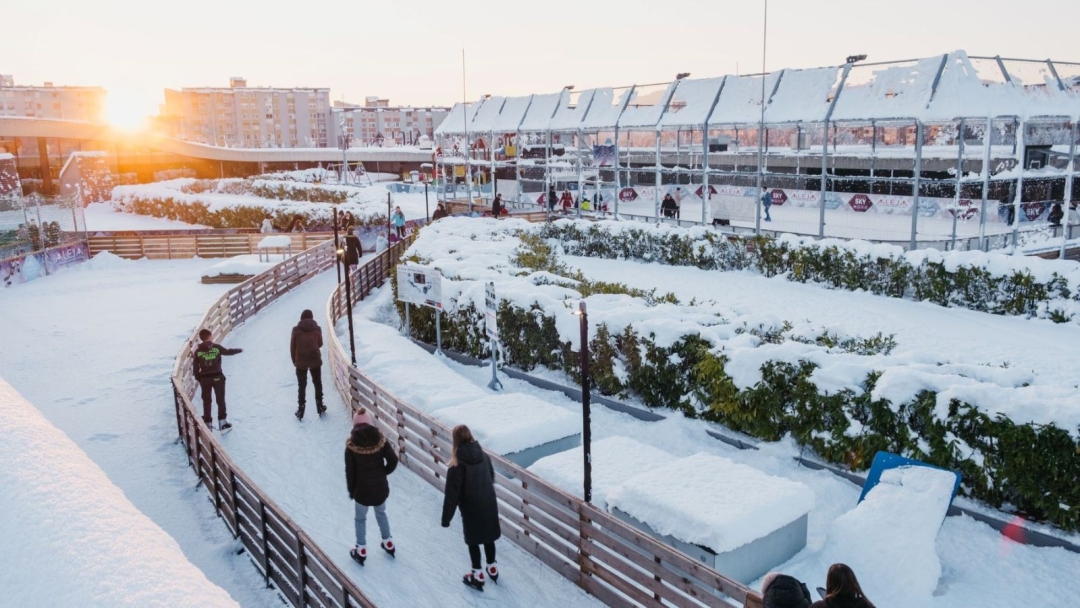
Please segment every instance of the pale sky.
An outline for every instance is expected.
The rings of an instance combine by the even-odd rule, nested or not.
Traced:
[[[14,75],[17,84],[98,85],[107,88],[114,107],[150,115],[163,100],[163,89],[196,86],[227,86],[229,76],[245,76],[250,86],[318,86],[331,88],[331,98],[360,102],[367,94],[388,97],[394,105],[451,104],[462,99],[462,48],[466,53],[467,97],[554,92],[569,84],[584,88],[663,82],[686,70],[698,78],[761,71],[762,0],[605,0],[473,0],[339,1],[291,2],[236,0],[189,0],[168,3],[149,0],[3,0],[0,42],[0,73]],[[848,54],[866,53],[871,61],[918,58],[964,48],[971,54],[1080,61],[1080,0],[1059,0],[1019,3],[1014,0],[770,0],[766,70],[840,64]]]

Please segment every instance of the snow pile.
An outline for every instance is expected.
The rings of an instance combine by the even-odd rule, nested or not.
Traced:
[[[608,507],[618,509],[647,524],[658,533],[671,536],[686,542],[705,546],[718,553],[730,551],[767,535],[809,513],[814,507],[814,493],[802,483],[770,475],[749,466],[706,453],[701,453],[640,473],[607,492]]]
[[[928,467],[903,467],[883,472],[880,481],[857,507],[833,521],[822,555],[830,563],[846,563],[855,571],[863,588],[870,597],[889,597],[895,606],[923,606],[930,602],[942,573],[942,566],[935,549],[936,539],[950,503],[955,480],[954,473]]]
[[[257,246],[258,249],[285,248],[290,248],[292,245],[292,238],[286,235],[276,235],[272,236],[268,236],[261,239]]]
[[[202,275],[206,277],[215,277],[225,275],[234,275],[255,276],[271,268],[280,262],[280,256],[271,255],[272,261],[259,261],[259,254],[249,254],[229,258],[215,264],[209,268]]]
[[[133,506],[117,486],[66,435],[53,426],[8,384],[0,379],[0,472],[0,534],[4,548],[0,553],[0,589],[4,589],[4,601],[14,606],[68,605],[75,606],[235,606],[239,605],[187,560],[174,540]]]
[[[674,461],[676,457],[665,451],[625,436],[612,436],[592,443],[590,453],[592,465],[592,497],[594,504],[606,506],[608,493],[635,475],[661,467]],[[556,486],[578,497],[583,497],[584,478],[583,461],[583,448],[579,447],[542,458],[528,467],[529,471],[552,483]]]
[[[506,393],[493,395],[435,411],[432,416],[452,427],[461,424],[468,425],[477,440],[488,449],[503,455],[517,452],[578,434],[581,430],[581,419],[568,411],[532,396],[521,393]]]
[[[100,270],[119,269],[127,266],[131,264],[134,260],[129,260],[107,251],[102,251],[95,255],[81,267],[93,270]]]

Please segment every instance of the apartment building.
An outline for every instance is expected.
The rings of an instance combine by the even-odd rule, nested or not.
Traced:
[[[106,91],[99,87],[55,86],[50,82],[45,82],[43,86],[16,85],[12,75],[0,75],[0,116],[9,116],[72,120],[94,122],[105,122],[105,101]]]
[[[417,145],[422,135],[433,139],[434,131],[446,117],[449,111],[449,107],[391,107],[388,99],[371,96],[366,98],[363,105],[352,104],[336,101],[332,110],[331,128],[334,134],[334,145],[340,146],[342,122],[344,118],[344,132],[352,136],[351,145],[355,147],[376,146]]]
[[[243,77],[230,78],[230,87],[184,88],[178,91],[166,89],[164,110],[161,122],[172,136],[191,141],[221,146],[255,148],[298,147],[325,147],[334,145],[335,139],[330,130],[330,105],[328,88],[295,88],[249,87]]]

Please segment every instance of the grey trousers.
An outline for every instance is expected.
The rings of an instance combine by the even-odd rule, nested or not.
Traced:
[[[369,507],[354,502],[355,508],[355,528],[356,544],[360,546],[366,546],[366,519]],[[386,511],[386,504],[384,503],[373,508],[375,512],[375,517],[383,540],[391,538],[391,533]]]

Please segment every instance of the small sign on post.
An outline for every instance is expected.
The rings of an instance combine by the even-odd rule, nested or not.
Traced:
[[[410,304],[435,308],[436,320],[436,352],[441,354],[441,322],[440,315],[443,307],[441,286],[442,276],[438,269],[412,264],[400,264],[397,271],[398,300],[405,303],[407,312]],[[408,331],[408,318],[406,330]]]
[[[492,379],[488,386],[491,390],[501,390],[503,387],[497,376],[497,361],[498,339],[497,313],[498,301],[496,297],[494,283],[489,281],[486,286],[485,301],[486,305],[485,310],[486,332],[490,341],[491,355],[491,363]]]

